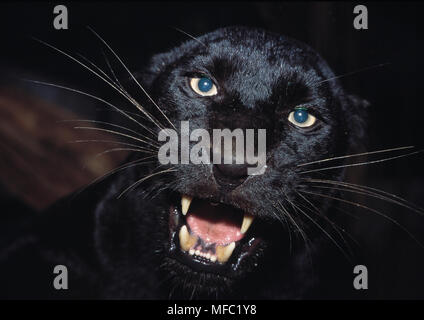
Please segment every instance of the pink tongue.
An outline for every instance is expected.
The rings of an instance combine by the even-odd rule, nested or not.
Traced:
[[[221,205],[215,207],[208,204],[204,204],[195,209],[194,212],[187,215],[187,223],[189,226],[191,231],[207,243],[215,243],[219,245],[223,245],[240,240],[244,235],[240,233],[241,220],[243,216],[233,210]]]

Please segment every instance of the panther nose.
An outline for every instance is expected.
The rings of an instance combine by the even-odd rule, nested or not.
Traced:
[[[247,172],[247,165],[243,164],[213,164],[213,174],[217,183],[221,186],[226,188],[233,189],[242,184],[247,177],[248,177]]]
[[[232,189],[238,186],[244,182],[248,176],[248,165],[244,156],[244,154],[241,158],[243,163],[239,164],[236,161],[237,157],[234,151],[231,155],[217,154],[217,150],[213,149],[212,153],[213,155],[213,172],[215,179],[219,185],[228,188]]]
[[[213,172],[215,179],[219,185],[224,186],[231,188],[235,188],[244,182],[248,176],[248,170],[247,172],[248,166],[245,164],[213,164]]]

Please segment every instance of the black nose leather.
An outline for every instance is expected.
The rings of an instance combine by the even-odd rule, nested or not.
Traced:
[[[245,181],[248,176],[247,172],[248,166],[244,164],[215,164],[213,167],[213,172],[215,179],[220,186],[225,186],[230,188],[234,188],[241,184]]]
[[[224,152],[225,151],[221,150],[221,154],[216,154],[217,150],[214,148],[212,152],[215,160],[220,157],[222,163],[215,163],[213,166],[213,172],[216,182],[222,186],[230,188],[234,188],[241,184],[245,181],[248,176],[248,166],[246,163],[246,159],[242,156],[244,163],[242,164],[236,164],[236,147],[237,146],[233,145],[232,154],[225,162],[224,156]]]
[[[243,164],[217,164],[216,167],[219,171],[220,173],[230,179],[235,179],[246,178],[247,176],[247,165]]]
[[[221,145],[221,150],[219,153],[219,147],[215,148],[212,145],[212,160],[215,161],[220,159],[220,163],[214,162],[213,168],[213,172],[215,179],[219,185],[231,189],[236,187],[244,182],[248,176],[248,165],[245,158],[244,151],[241,155],[241,159],[243,159],[242,164],[236,164],[237,154],[237,147],[233,138],[232,144],[232,148],[229,155],[226,154],[223,148],[223,145]]]

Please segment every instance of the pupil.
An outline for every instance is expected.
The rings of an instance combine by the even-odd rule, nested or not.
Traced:
[[[213,85],[211,80],[207,78],[201,78],[199,81],[198,86],[199,90],[203,92],[207,92],[211,90],[212,86]]]
[[[301,123],[302,123],[306,122],[309,116],[307,111],[305,110],[296,110],[294,114],[294,118],[296,122]]]

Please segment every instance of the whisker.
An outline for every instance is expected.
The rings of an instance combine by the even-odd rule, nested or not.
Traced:
[[[150,199],[154,199],[158,196],[159,196],[160,193],[170,188],[171,183],[166,183],[166,184],[157,190],[155,194],[151,195],[154,190],[151,190],[144,198],[145,200],[148,196],[149,198]]]
[[[338,79],[349,76],[355,74],[365,71],[381,67],[391,64],[392,63],[388,62],[386,63],[381,63],[376,65],[365,67],[355,71],[350,72],[340,75],[332,77],[333,78],[326,79],[315,84],[315,85],[319,85],[323,83],[328,82],[332,80]]]
[[[365,186],[343,182],[329,180],[311,179],[307,179],[307,181],[320,183],[337,185],[352,189],[352,190],[348,190],[339,188],[339,190],[352,192],[354,190],[358,190],[362,192],[357,194],[367,195],[396,204],[411,210],[422,215],[424,214],[424,210],[418,206],[396,195],[377,189]],[[390,197],[387,197],[381,194],[377,193],[378,192],[388,195]],[[399,201],[389,198],[392,197],[399,200]],[[368,191],[371,190],[376,191],[376,192]],[[325,187],[328,188],[334,188],[332,187]]]
[[[342,156],[333,157],[315,161],[305,163],[297,165],[297,167],[300,167],[313,164],[331,161],[334,160],[343,159],[353,157],[376,154],[381,153],[396,151],[414,148],[414,146],[407,146],[403,147],[400,147],[375,151],[367,152],[360,153]]]
[[[143,120],[146,119],[144,115],[144,114],[137,113],[128,111],[125,111],[126,113],[135,117],[142,118]],[[99,111],[100,110],[105,110],[102,108],[98,108],[95,110]],[[157,134],[152,131],[149,131],[154,135],[155,135]],[[115,110],[109,110],[112,112],[118,112]]]
[[[207,45],[202,42],[198,39],[190,34],[176,27],[172,27],[172,28],[181,33],[187,36],[201,44],[205,47],[207,47]]]
[[[126,131],[136,134],[136,135],[145,139],[149,140],[157,146],[159,146],[159,145],[156,140],[153,139],[136,131],[123,126],[117,125],[113,123],[102,121],[86,119],[71,119],[67,120],[61,120],[57,122],[84,122],[97,124],[101,124],[106,125],[125,130]]]
[[[281,217],[273,211],[272,212],[273,214],[282,225],[287,227],[289,238],[289,250],[291,254],[293,247],[292,235],[292,231],[288,222],[286,218],[286,215],[290,220],[291,218],[291,217],[287,210],[286,210],[282,204],[278,201],[278,203],[280,207],[275,206],[275,205],[273,202],[272,204],[275,209],[282,214]]]
[[[89,26],[86,27],[105,45],[121,64],[128,73],[133,80],[148,98],[165,118],[172,127],[176,130],[178,130],[176,128],[162,110],[151,97],[147,92],[141,85],[128,68],[122,60],[106,41],[93,29]]]
[[[335,166],[323,168],[309,170],[300,172],[300,174],[310,173],[314,172],[325,171],[334,169],[352,167],[365,165],[379,163],[388,161],[413,155],[418,154],[423,152],[424,150],[421,150],[413,152],[410,153],[383,159],[376,160],[363,162],[350,164]]]
[[[403,231],[417,243],[420,247],[424,249],[424,247],[421,243],[421,242],[417,240],[415,236],[414,236],[402,225],[394,219],[389,216],[386,215],[373,208],[354,202],[339,198],[318,193],[302,190],[301,192],[299,189],[299,192],[305,193],[313,195],[331,199],[349,204],[354,206],[363,208],[372,212],[386,219],[398,227]]]
[[[154,176],[165,173],[176,171],[177,171],[174,166],[170,168],[154,173],[148,175],[140,179],[134,183],[132,184],[122,192],[121,192],[117,198],[118,199],[119,199],[127,192],[133,189],[146,180]]]
[[[274,203],[272,203],[272,205],[275,209],[283,214],[284,215],[280,216],[273,211],[272,212],[278,221],[284,226],[284,225],[286,226],[288,230],[290,230],[287,220],[284,213],[280,208],[276,207]],[[283,205],[279,203],[281,206]]]
[[[76,55],[92,66],[94,68],[101,74],[111,83],[113,84],[118,88],[123,91],[125,91],[121,85],[113,79],[102,69],[96,64],[91,60],[83,55],[79,53],[76,53]]]
[[[382,200],[386,200],[389,202],[396,203],[398,203],[390,199],[388,199],[384,197],[379,197],[378,195],[374,195],[371,193],[364,192],[347,188],[348,187],[344,188],[331,186],[313,185],[309,185],[307,186],[312,188],[327,189],[340,191],[343,191],[352,193],[360,195],[365,195],[376,198]]]
[[[108,172],[100,177],[96,178],[93,182],[95,183],[115,173],[132,167],[141,165],[141,164],[145,165],[144,164],[155,162],[153,161],[143,161],[150,158],[155,158],[155,156],[153,155],[151,156],[143,157],[143,158],[132,161],[124,164]]]
[[[318,213],[321,215],[322,215],[320,210],[308,199],[303,195],[297,191],[296,190],[297,195],[298,195],[307,203]]]
[[[341,232],[345,233],[352,240],[357,244],[359,243],[344,229],[345,228],[339,226],[328,218],[326,215],[322,214],[320,210],[313,204],[311,200],[310,200],[304,195],[303,195],[297,191],[296,192],[305,202],[311,206],[314,210],[308,209],[312,212],[315,212],[318,216],[324,218],[327,222],[331,224],[336,231],[344,242],[349,251],[352,253],[351,249],[344,237],[342,236]],[[304,207],[308,208],[307,206]]]
[[[134,144],[118,141],[110,140],[89,139],[85,140],[80,140],[68,141],[68,143],[106,143],[122,145],[138,148],[141,146]]]
[[[143,158],[131,161],[115,168],[95,179],[87,185],[80,190],[76,192],[74,196],[72,197],[75,197],[83,192],[87,189],[95,184],[100,182],[110,176],[120,171],[136,166],[143,165],[149,163],[153,162],[152,161],[144,162],[143,161],[150,158],[154,158],[156,156],[148,156]]]
[[[296,227],[300,233],[304,241],[305,247],[308,253],[308,257],[311,265],[312,265],[312,259],[310,247],[308,243],[310,242],[310,241],[303,229],[300,228],[300,227],[295,221],[289,214],[287,210],[281,205],[284,211],[288,214],[291,219],[292,222]],[[287,195],[283,192],[285,195],[285,200],[288,201],[295,211],[297,211],[293,205],[293,203],[288,199]]]
[[[121,94],[125,95],[126,98],[134,105],[138,108],[142,106],[128,93],[122,85],[119,80],[116,76],[103,50],[102,51],[103,55],[105,59],[106,63],[111,71],[112,75],[114,78],[114,80],[102,69],[92,61],[86,57],[81,54],[77,54],[77,55],[88,63],[100,73],[107,79],[109,80],[109,82],[116,86],[115,90],[120,91]],[[143,113],[136,115],[141,116],[142,116],[146,117],[147,116]],[[148,117],[144,119],[146,119],[150,120]],[[128,115],[129,114],[131,113],[127,111]]]
[[[111,73],[114,78],[116,83],[120,88],[124,90],[124,88],[122,84],[120,82],[118,78],[115,73],[114,69],[113,69],[109,60],[104,50],[102,49],[101,51],[105,61]]]
[[[342,253],[348,260],[350,260],[349,256],[346,252],[330,234],[312,218],[303,210],[297,205],[292,201],[288,200],[295,209],[297,208],[298,210],[320,230],[329,238]]]
[[[75,129],[90,130],[107,132],[113,134],[126,137],[146,144],[151,146],[154,148],[158,149],[157,146],[153,145],[152,145],[148,142],[133,136],[116,131],[102,128],[94,127],[87,127],[77,126],[73,128]]]
[[[138,148],[112,148],[96,154],[95,157],[96,158],[101,156],[112,152],[123,151],[128,151],[139,152],[149,154],[155,154],[157,153],[153,152],[150,150]]]
[[[146,115],[138,113],[127,111],[124,112],[128,114],[129,115],[134,116],[134,117],[143,119],[144,120],[148,119],[144,116]],[[143,126],[143,130],[144,129],[149,132],[152,136],[157,136],[157,133],[152,130],[148,127],[147,126]],[[96,111],[102,111],[105,109],[103,108],[96,108]],[[117,110],[111,109],[108,111],[113,112],[118,112]]]
[[[142,112],[146,114],[146,115],[153,123],[159,127],[159,129],[163,129],[161,126],[160,122],[159,122],[155,119],[138,103],[130,96],[121,91],[116,85],[94,70],[84,63],[77,59],[71,55],[56,47],[48,43],[36,38],[32,38],[35,40],[60,53],[62,54],[83,67],[89,71],[109,85],[135,106]]]
[[[115,80],[112,79],[109,75],[93,62],[89,59],[80,54],[77,54],[88,63],[90,64],[99,72],[112,83],[127,97],[127,101],[129,99],[132,104],[137,106],[138,105],[141,107],[137,101],[128,93],[119,81],[114,72],[107,57],[106,56],[103,50],[102,51],[103,55],[108,66],[111,71],[113,76]],[[136,114],[126,111],[126,113],[136,115],[144,118],[145,119],[150,120],[144,113],[138,114]],[[154,135],[155,135],[155,133],[147,127],[142,127]]]
[[[350,218],[354,219],[358,221],[359,219],[359,217],[353,213],[350,212],[345,209],[340,207],[341,206],[335,206],[334,209],[344,214]]]
[[[354,242],[357,246],[359,246],[359,242],[348,232],[346,231],[344,227],[338,225],[334,222],[321,213],[321,211],[317,211],[313,209],[316,206],[312,204],[313,203],[309,200],[303,195],[297,192],[297,193],[303,200],[309,204],[312,208],[307,205],[303,205],[299,204],[300,205],[304,208],[317,215],[318,217],[323,218],[329,223],[343,242],[349,256],[352,257],[354,254],[350,244],[343,235],[344,234],[348,236],[350,240]]]
[[[143,128],[147,130],[149,130],[149,129],[125,112],[109,102],[99,97],[89,93],[76,89],[60,85],[57,84],[44,82],[35,80],[27,79],[23,79],[21,80],[41,85],[44,85],[58,88],[66,90],[72,92],[87,96],[103,103],[104,103],[112,108],[116,111],[127,117],[129,119],[133,121]]]
[[[286,208],[285,208],[281,202],[278,202],[280,205],[283,211],[287,216],[293,225],[296,227],[303,238],[306,245],[307,237],[305,233],[304,233],[303,229],[301,229],[294,219],[290,214]],[[286,200],[291,204],[286,197],[285,196],[285,200]]]
[[[278,202],[281,206],[283,210],[287,215],[289,218],[291,222],[299,231],[302,237],[305,242],[305,245],[308,246],[307,242],[309,241],[309,240],[306,234],[303,230],[294,219],[292,216],[284,206],[281,202]],[[292,204],[285,193],[284,194],[284,199],[288,202],[293,206]]]

